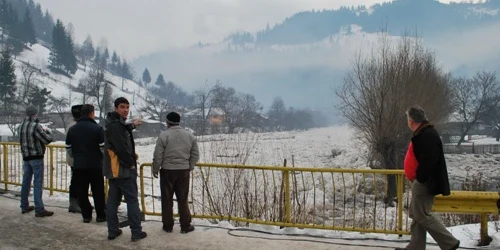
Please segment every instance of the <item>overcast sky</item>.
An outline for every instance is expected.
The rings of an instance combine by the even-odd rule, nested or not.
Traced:
[[[73,23],[76,38],[79,43],[84,40],[87,34],[91,35],[96,45],[105,37],[108,46],[129,59],[133,59],[141,55],[164,50],[175,47],[186,47],[198,42],[214,42],[219,41],[232,32],[243,30],[253,32],[264,28],[268,22],[271,26],[300,11],[310,10],[333,9],[345,5],[357,5],[361,4],[372,5],[377,3],[386,2],[386,0],[35,0],[41,3],[43,9],[49,9],[53,16],[62,20],[66,24]],[[450,2],[450,0],[441,0],[441,2]]]

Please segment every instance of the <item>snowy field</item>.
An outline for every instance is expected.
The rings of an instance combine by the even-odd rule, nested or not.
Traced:
[[[346,126],[341,126],[301,131],[230,135],[215,135],[198,137],[200,148],[201,158],[200,162],[215,163],[278,166],[282,166],[286,158],[288,167],[367,169],[366,146],[360,142],[353,139],[354,131]],[[393,220],[394,208],[385,208],[381,200],[373,199],[373,195],[363,195],[364,190],[359,188],[361,176],[346,176],[342,187],[346,193],[340,195],[336,198],[331,196],[331,189],[340,179],[340,175],[324,178],[324,185],[321,177],[317,175],[291,177],[299,183],[305,183],[306,187],[315,187],[309,190],[297,190],[297,193],[308,195],[304,199],[306,203],[341,200],[338,206],[348,197],[351,203],[355,200],[361,201],[367,197],[372,200],[366,203],[369,208],[376,206],[386,212],[389,220]],[[459,187],[464,180],[472,175],[478,176],[491,183],[498,183],[500,155],[479,155],[461,154],[459,155],[446,155],[450,177],[454,186]],[[327,230],[289,228],[285,230],[275,227],[250,224],[250,227],[282,234],[290,233],[320,235],[332,237],[373,237],[397,239],[395,235],[350,233]],[[294,218],[301,222],[306,222],[319,224],[323,223],[327,226],[332,225],[329,221],[335,223],[339,216],[336,213],[343,208],[332,205],[323,207],[322,204],[316,204],[313,210],[308,212],[308,218]],[[155,195],[146,200],[147,211],[160,212],[159,191],[159,184],[157,180],[146,179],[146,195]],[[145,138],[136,140],[140,163],[151,162],[156,138]],[[462,242],[472,247],[479,234],[479,230],[476,225],[453,227],[454,234],[461,238]],[[224,175],[216,175],[212,172],[213,176],[209,184],[212,189],[226,196],[213,196],[220,201],[225,201],[231,192],[220,188],[226,185]],[[206,170],[197,169],[193,172],[194,180],[191,195],[192,200],[200,201],[205,190],[200,185],[199,179],[204,178],[201,173],[207,174]],[[249,177],[250,182],[244,180],[236,183],[251,183],[255,180],[265,177],[265,173],[243,173],[244,178]],[[195,223],[214,223],[227,227],[245,226],[244,224],[230,225],[223,221],[210,221],[197,219]],[[378,211],[365,219],[369,221],[375,218],[378,227],[384,219]],[[494,243],[498,247],[500,236],[495,227],[492,223],[490,232],[494,237]],[[347,220],[348,224],[354,221],[358,222],[363,210],[359,209],[348,216],[355,216],[356,220]],[[245,188],[252,190],[262,192],[262,181]],[[48,199],[67,200],[67,194],[57,193]],[[267,219],[276,211],[272,209],[267,209],[268,214],[262,214],[262,218]],[[58,184],[65,188],[68,180],[62,176]],[[268,200],[261,200],[262,196],[254,196],[269,206],[274,205]],[[280,173],[276,173],[276,180],[280,182]],[[61,159],[60,164],[56,168],[65,167]],[[147,216],[154,220],[159,220],[157,216]],[[150,176],[147,167],[144,176]],[[198,204],[192,204],[192,208],[199,208]],[[231,172],[231,178],[235,177],[236,172]],[[123,213],[126,206],[120,206]],[[357,192],[358,196],[349,197]],[[349,204],[345,209],[352,209]],[[43,195],[49,196],[46,190]],[[200,213],[200,209],[193,212]],[[354,207],[359,208],[360,203]],[[266,183],[270,183],[269,177]]]

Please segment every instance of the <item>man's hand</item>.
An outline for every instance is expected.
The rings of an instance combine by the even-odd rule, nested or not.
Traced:
[[[135,119],[134,119],[133,123],[135,127],[137,127],[141,125],[142,123],[142,119],[138,118],[137,118]]]
[[[153,176],[154,178],[158,178],[158,172],[153,172]]]

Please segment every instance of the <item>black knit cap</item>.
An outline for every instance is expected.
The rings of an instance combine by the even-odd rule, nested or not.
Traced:
[[[71,112],[74,119],[79,119],[81,116],[81,110],[83,105],[75,105],[71,107]]]
[[[171,113],[167,114],[166,119],[167,119],[167,123],[173,125],[179,125],[180,123],[180,115],[178,113],[174,112],[169,112]]]

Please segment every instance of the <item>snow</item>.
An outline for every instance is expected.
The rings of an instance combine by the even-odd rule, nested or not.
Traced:
[[[491,16],[497,16],[500,11],[500,9],[491,9],[485,8],[471,7],[470,9],[474,14],[482,16],[488,15]]]
[[[286,158],[288,166],[292,166],[323,168],[335,168],[368,169],[368,149],[362,142],[356,139],[357,133],[351,128],[347,126],[336,127],[320,128],[303,131],[272,132],[266,133],[244,133],[228,135],[223,134],[203,136],[198,136],[201,158],[199,162],[275,166],[282,166]],[[77,87],[79,82],[87,73],[83,71],[81,66],[71,79],[51,72],[47,69],[48,63],[49,49],[37,44],[31,47],[32,51],[26,50],[16,58],[18,82],[23,78],[19,67],[22,62],[30,63],[41,69],[43,75],[39,75],[40,86],[48,88],[55,97],[67,97],[71,102],[67,109],[68,113],[70,106],[82,102],[82,94],[68,91],[69,86]],[[480,174],[483,180],[494,181],[500,176],[500,168],[491,167],[499,165],[500,157],[493,155],[462,155],[446,155],[451,184],[455,187],[471,175]],[[377,240],[394,240],[403,242],[397,244],[391,243],[391,246],[404,246],[407,236],[401,239],[394,235],[368,234],[311,229],[286,228],[281,230],[277,227],[250,224],[250,228],[261,230],[281,235],[272,237],[282,238],[291,237],[286,235],[296,234],[306,236],[319,236],[326,237],[330,240],[337,238],[370,239],[378,244]],[[352,38],[358,36],[372,36],[367,41],[376,41],[376,35],[363,33],[361,27],[353,25],[344,29],[338,35],[312,45],[302,46],[303,51],[315,51],[319,47],[327,45],[335,49],[345,48],[346,53],[355,48],[352,44]],[[131,111],[135,117],[143,117],[136,112],[143,103],[142,97],[147,91],[135,83],[112,75],[107,74],[107,79],[115,84],[113,88],[113,97],[124,96],[131,102]],[[454,234],[463,242],[462,246],[474,246],[479,230],[477,225],[451,227]],[[155,144],[157,138],[142,138],[136,140],[136,147],[140,162],[151,162]],[[492,139],[473,137],[471,142],[478,144],[499,144]],[[493,234],[494,241],[491,249],[497,248],[500,237],[493,224],[489,234]],[[0,135],[5,136],[13,135],[7,125],[0,125]],[[54,197],[47,199],[67,200],[67,194],[55,193]],[[219,222],[217,226],[225,228],[236,228],[225,222]],[[296,49],[289,46],[274,46],[273,49],[279,50]],[[208,225],[207,220],[197,220],[193,222],[198,225]],[[356,187],[352,180],[348,180],[347,187],[352,189]],[[147,200],[148,210],[154,209],[154,205]],[[238,234],[255,235],[256,233],[238,231]],[[316,196],[321,197],[325,192],[319,189]],[[64,128],[55,128],[60,132],[64,132]],[[306,182],[311,181],[314,177],[309,176]],[[221,235],[215,237],[227,237],[225,232]],[[332,185],[331,181],[327,180],[326,185]],[[308,203],[315,200],[307,197]],[[155,122],[145,118],[144,122]],[[151,192],[150,185],[145,192]],[[156,216],[147,219],[158,220]],[[41,124],[46,128],[49,124]],[[153,182],[155,186],[159,182]]]
[[[251,165],[262,165],[281,166],[284,159],[288,159],[288,166],[335,168],[344,168],[367,169],[366,146],[356,139],[357,133],[351,128],[347,126],[335,126],[337,127],[320,128],[303,131],[295,131],[264,133],[250,133],[231,135],[222,135],[198,136],[201,156],[200,162],[229,163],[235,163]],[[409,236],[403,236],[368,233],[345,232],[328,230],[289,228],[280,229],[279,227],[254,224],[250,224],[248,228],[275,234],[271,236],[260,233],[243,231],[247,227],[236,227],[224,221],[213,224],[201,219],[194,219],[193,224],[200,226],[214,226],[231,229],[239,229],[231,233],[239,235],[254,236],[287,240],[288,239],[306,238],[311,236],[318,237],[326,237],[320,241],[336,242],[340,239],[351,239],[353,244],[357,245],[368,244],[375,246],[404,247],[407,243]],[[497,167],[500,161],[500,156],[494,155],[473,155],[462,154],[458,155],[446,155],[450,179],[460,182],[466,177],[471,174],[481,173],[485,179],[492,180],[500,175],[500,169]],[[479,236],[479,224],[449,227],[453,234],[461,240],[461,247],[474,247]],[[140,163],[151,162],[156,137],[136,139],[136,146]],[[489,226],[489,234],[494,238],[491,245],[481,249],[497,249],[500,245],[500,236],[498,224],[491,222]],[[53,197],[48,197],[48,192],[44,192],[44,196],[49,200],[67,201],[67,194],[55,192]],[[211,235],[214,240],[227,240],[227,230]],[[230,156],[243,151],[248,152],[245,158],[233,157],[220,157],[220,155]],[[158,212],[159,201],[154,205],[147,200],[146,205],[149,211],[155,208]],[[147,216],[147,220],[161,220],[158,216]],[[124,214],[127,206],[120,206],[120,212]],[[325,246],[318,243],[314,245],[320,249]],[[487,138],[472,137],[477,140],[487,140]],[[432,237],[428,237],[428,243],[433,243]],[[438,246],[431,246],[427,249],[438,249]],[[154,181],[154,187],[158,187],[158,180]],[[146,186],[146,193],[150,193],[150,187]],[[317,197],[322,196],[321,190],[318,190]],[[332,151],[339,153],[334,158]],[[290,242],[286,241],[285,245],[289,247]],[[388,210],[388,214],[392,214],[392,210]],[[242,243],[241,248],[247,246]],[[157,189],[155,195],[159,195]]]
[[[35,83],[40,87],[45,87],[51,91],[51,95],[58,98],[64,97],[69,100],[69,105],[65,110],[69,112],[72,105],[83,103],[83,94],[72,91],[68,88],[71,86],[76,88],[81,80],[87,76],[88,72],[84,71],[84,67],[80,65],[75,73],[71,78],[51,72],[48,68],[50,51],[49,49],[39,44],[35,44],[30,47],[31,50],[25,50],[14,60],[16,65],[16,75],[19,83],[22,81],[22,72],[20,67],[22,63],[28,63],[41,70],[43,73],[37,75],[38,83]],[[106,79],[113,83],[113,99],[122,96],[128,99],[131,104],[131,112],[136,113],[144,103],[143,98],[147,91],[136,83],[132,81],[120,78],[106,71]],[[87,71],[89,71],[89,67],[87,67]],[[51,109],[50,105],[47,109]]]

